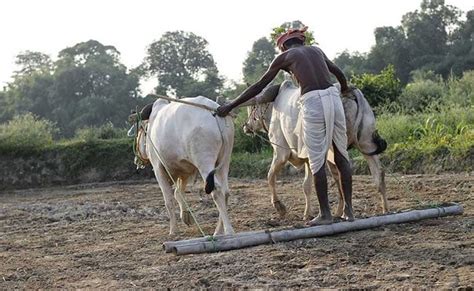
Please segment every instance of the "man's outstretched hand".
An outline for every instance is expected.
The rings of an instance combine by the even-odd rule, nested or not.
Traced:
[[[216,114],[221,117],[224,117],[228,115],[232,109],[232,106],[229,104],[219,106],[216,110]]]

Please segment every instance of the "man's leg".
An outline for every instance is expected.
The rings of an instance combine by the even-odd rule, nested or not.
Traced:
[[[312,226],[316,225],[331,224],[332,222],[332,217],[329,204],[328,195],[327,177],[325,169],[325,162],[322,167],[313,175],[315,187],[319,203],[319,207],[320,209],[318,217],[315,218],[307,223],[307,224]]]
[[[334,157],[337,168],[339,172],[339,183],[343,193],[344,199],[344,203],[343,218],[349,221],[353,221],[354,220],[352,208],[352,172],[349,161],[340,153],[335,144],[333,144],[334,152]]]

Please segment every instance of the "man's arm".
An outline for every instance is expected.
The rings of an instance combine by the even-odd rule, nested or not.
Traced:
[[[258,82],[252,85],[248,88],[237,98],[231,103],[226,105],[220,106],[217,110],[217,114],[223,117],[227,115],[232,109],[256,96],[275,78],[278,73],[280,69],[284,69],[288,66],[288,62],[286,60],[286,53],[283,53],[276,57],[266,72],[261,78]]]
[[[326,64],[327,64],[329,71],[333,74],[334,74],[341,86],[341,93],[346,93],[350,90],[348,86],[346,78],[343,72],[331,61],[324,55]]]

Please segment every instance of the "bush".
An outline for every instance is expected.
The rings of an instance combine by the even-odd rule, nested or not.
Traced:
[[[382,137],[388,142],[389,146],[394,143],[406,141],[412,134],[415,129],[420,125],[422,121],[422,117],[414,115],[409,115],[398,113],[383,113],[377,117],[376,125],[379,132]]]
[[[76,140],[91,141],[100,139],[103,140],[114,139],[118,139],[125,138],[127,133],[126,129],[118,128],[114,127],[114,125],[110,122],[108,122],[99,127],[89,127],[83,128],[76,130],[75,137]]]
[[[447,85],[448,89],[444,97],[445,102],[449,104],[458,104],[462,106],[472,106],[474,103],[474,71],[468,71],[463,73],[463,77],[457,81],[454,77],[449,79]]]
[[[434,109],[428,109],[422,113],[411,114],[401,113],[389,113],[385,112],[377,117],[377,128],[382,137],[390,144],[407,142],[409,139],[415,140],[421,138],[421,136],[433,135],[454,134],[464,127],[471,128],[474,123],[474,107],[464,108],[458,105],[444,105]]]
[[[409,111],[422,111],[431,105],[442,102],[442,98],[445,94],[445,86],[442,80],[437,81],[427,80],[416,80],[415,82],[407,84],[402,93],[397,100],[402,107]]]
[[[24,150],[28,151],[40,149],[53,144],[53,137],[59,133],[59,131],[56,124],[48,120],[38,118],[31,113],[25,113],[27,114],[17,115],[9,122],[0,125],[0,152],[8,152],[15,153]]]
[[[259,153],[239,153],[234,152],[231,157],[230,176],[240,178],[266,178],[272,159],[272,151],[263,151]]]
[[[367,73],[360,75],[354,75],[351,79],[351,83],[361,90],[371,106],[377,106],[385,103],[389,103],[395,100],[400,95],[401,91],[401,85],[400,81],[396,76],[394,68],[391,64],[380,73],[376,75]]]

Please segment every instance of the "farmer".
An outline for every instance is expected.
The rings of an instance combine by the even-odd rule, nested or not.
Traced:
[[[345,201],[343,219],[353,222],[352,201],[352,175],[347,150],[347,141],[345,119],[343,107],[338,89],[331,82],[330,73],[334,74],[341,86],[341,92],[345,95],[351,92],[343,72],[333,63],[329,60],[319,47],[305,45],[305,28],[301,29],[289,30],[277,38],[277,45],[282,52],[275,58],[266,72],[259,81],[248,88],[237,98],[232,102],[217,108],[217,115],[224,117],[234,108],[259,94],[275,77],[281,69],[292,74],[301,87],[302,137],[312,172],[320,208],[319,216],[308,222],[308,225],[314,225],[331,224],[333,220],[328,202],[327,181],[325,166],[327,155],[330,148],[334,151],[334,160],[340,175],[339,175]]]

